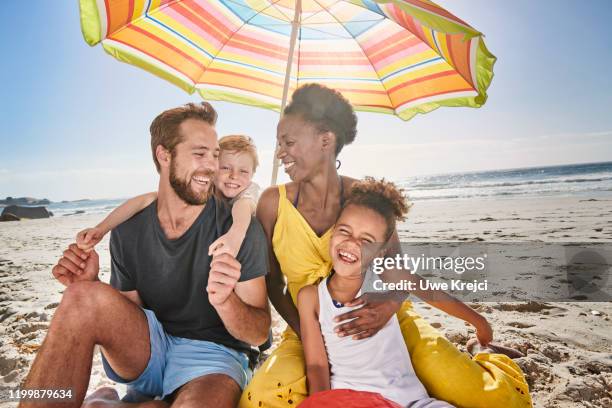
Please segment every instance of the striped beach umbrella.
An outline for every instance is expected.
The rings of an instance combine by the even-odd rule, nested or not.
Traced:
[[[198,92],[204,99],[229,101],[282,111],[290,92],[306,83],[317,82],[338,90],[359,110],[393,114],[405,120],[443,106],[479,107],[486,102],[486,91],[492,79],[495,58],[487,49],[480,33],[463,21],[429,0],[80,0],[81,27],[86,42],[92,46],[101,43],[105,51],[121,61],[135,65],[163,78],[191,93]]]

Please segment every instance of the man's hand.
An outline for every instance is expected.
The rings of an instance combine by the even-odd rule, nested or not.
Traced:
[[[345,305],[351,307],[362,305],[362,307],[338,316],[333,321],[340,322],[347,320],[352,320],[336,326],[335,331],[339,337],[350,336],[356,340],[367,338],[372,336],[378,332],[391,318],[398,311],[401,306],[402,302],[385,298],[375,299],[369,294],[365,294]]]
[[[226,253],[224,253],[213,257],[210,269],[208,282],[206,290],[211,304],[215,307],[221,306],[230,296],[233,292],[237,282],[241,275],[241,264],[232,256]]]
[[[72,244],[64,251],[63,256],[53,268],[52,271],[53,276],[61,283],[66,286],[78,281],[94,281],[98,280],[99,264],[99,258],[97,253],[93,250],[87,253],[78,248],[76,244]]]

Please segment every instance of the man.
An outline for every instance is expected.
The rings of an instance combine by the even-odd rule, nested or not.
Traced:
[[[252,347],[266,342],[270,326],[270,315],[265,284],[267,266],[265,239],[260,224],[253,219],[236,260],[227,253],[210,259],[207,254],[209,245],[230,228],[231,210],[212,195],[213,178],[218,167],[219,148],[214,127],[217,115],[210,103],[190,104],[163,112],[154,120],[150,128],[153,157],[160,176],[157,201],[115,229],[111,235],[111,286],[98,281],[98,255],[93,251],[87,254],[72,244],[53,270],[53,275],[67,288],[22,389],[41,389],[72,390],[73,399],[67,403],[60,400],[49,402],[49,406],[80,406],[87,390],[94,347],[100,345],[106,373],[112,380],[128,384],[139,393],[160,398],[145,405],[184,407],[234,407],[250,376],[249,357],[253,357]],[[22,400],[21,407],[33,406],[37,400]],[[118,400],[112,406],[123,405]],[[104,405],[102,400],[94,405]]]

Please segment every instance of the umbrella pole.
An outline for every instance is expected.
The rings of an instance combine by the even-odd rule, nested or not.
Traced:
[[[298,30],[300,26],[301,14],[302,11],[301,6],[301,0],[296,0],[294,18],[292,22],[292,28],[290,42],[288,61],[286,69],[282,98],[280,113],[280,117],[282,117],[287,101],[294,53]],[[271,181],[272,186],[276,185],[276,184],[280,162],[275,155],[278,149],[278,141],[276,141],[273,153],[273,165]]]

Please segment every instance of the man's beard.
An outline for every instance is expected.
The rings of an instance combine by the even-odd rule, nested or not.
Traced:
[[[210,171],[205,171],[197,173],[198,176],[206,177],[209,178],[209,187],[207,191],[200,193],[196,193],[191,189],[189,181],[185,181],[177,177],[176,160],[172,160],[172,163],[170,167],[170,171],[169,180],[172,187],[176,194],[185,202],[190,205],[204,205],[207,201],[211,194],[213,183],[214,172]]]

